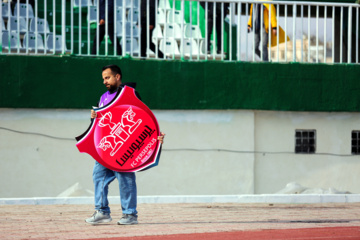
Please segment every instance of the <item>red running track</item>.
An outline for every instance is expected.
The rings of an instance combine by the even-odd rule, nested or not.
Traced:
[[[275,229],[269,230],[247,231],[224,232],[208,233],[181,234],[169,235],[143,236],[135,237],[106,238],[106,240],[240,240],[265,240],[269,239],[274,240],[360,240],[360,227],[328,227],[324,228],[313,228],[291,229]],[[105,238],[95,238],[98,240],[105,240]],[[95,239],[87,239],[90,240],[95,240]]]

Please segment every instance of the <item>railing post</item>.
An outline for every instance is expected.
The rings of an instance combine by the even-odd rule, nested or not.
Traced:
[[[324,6],[324,51],[323,55],[324,53],[323,59],[324,57],[324,63],[326,63],[326,52],[327,46],[326,48],[327,42],[327,29],[326,31],[327,25],[327,6]]]
[[[90,24],[90,4],[88,4],[87,9],[88,13],[87,24],[87,45],[86,43],[87,47],[87,55],[89,56],[91,55],[90,42],[91,42],[90,37],[90,27],[91,29]],[[97,11],[96,12],[97,14]]]
[[[316,9],[316,63],[319,63],[319,7],[317,4]]]
[[[359,59],[357,58],[359,58],[358,54],[359,56],[359,7],[356,7],[356,63],[359,63]]]
[[[297,7],[296,2],[293,6],[293,62],[296,62],[296,25],[295,25],[297,14]]]
[[[3,45],[2,41],[3,31],[2,26],[3,28],[3,23],[4,19],[2,17],[0,20],[0,31],[1,35],[0,42],[0,53],[2,53],[2,45]],[[2,12],[2,3],[0,3],[0,12]]]
[[[304,50],[303,45],[304,44],[303,41],[303,33],[300,34],[302,34],[301,39],[301,60],[300,60],[302,63],[304,58],[303,57],[304,54],[303,53]],[[303,18],[304,10],[303,5],[301,5],[301,29],[303,29]]]
[[[310,18],[311,14],[311,7],[312,6],[308,5],[308,62],[310,62],[311,53],[310,50],[311,44],[310,29],[310,25],[311,27],[310,23],[311,17]]]
[[[56,54],[56,4],[55,0],[53,0],[53,52],[54,50],[53,54]]]
[[[352,34],[352,8],[351,5],[348,9],[348,29],[347,27],[348,35],[348,39],[347,46],[348,44],[347,51],[347,62],[350,63],[351,63],[352,51],[352,40],[351,42]]]
[[[62,0],[61,6],[62,6],[61,12],[62,12],[61,32],[62,40],[62,52],[65,53],[66,51],[66,20],[66,0]]]
[[[335,42],[334,44],[335,40],[335,6],[333,6],[332,9],[332,63],[336,62],[335,61]]]
[[[73,1],[71,1],[70,6],[70,27],[71,31],[70,35],[71,33],[70,40],[71,38],[70,48],[71,54],[74,54],[74,12],[73,7],[74,9],[74,5]]]
[[[343,13],[343,6],[341,6],[340,22],[340,63],[344,62],[343,61],[343,16],[344,18]]]

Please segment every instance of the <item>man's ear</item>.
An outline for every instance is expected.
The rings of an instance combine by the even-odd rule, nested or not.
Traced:
[[[117,80],[120,80],[121,82],[121,75],[119,74],[116,75]]]

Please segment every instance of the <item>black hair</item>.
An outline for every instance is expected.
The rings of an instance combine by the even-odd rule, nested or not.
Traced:
[[[122,73],[120,67],[116,65],[112,64],[113,65],[108,65],[103,67],[102,70],[103,71],[107,69],[111,69],[112,72],[116,75],[116,74],[120,74],[120,75],[122,79]]]

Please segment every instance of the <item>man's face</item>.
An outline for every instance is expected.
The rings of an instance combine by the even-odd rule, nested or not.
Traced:
[[[103,83],[107,88],[107,89],[111,91],[116,89],[120,86],[121,82],[121,78],[120,74],[114,74],[111,70],[110,68],[106,69],[102,72]]]

